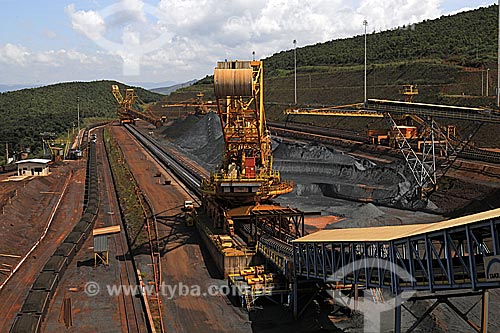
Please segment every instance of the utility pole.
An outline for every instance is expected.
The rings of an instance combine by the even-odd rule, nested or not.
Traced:
[[[293,42],[294,46],[294,103],[296,106],[297,102],[297,70],[296,51],[296,44],[297,42],[294,38]]]
[[[486,96],[489,96],[489,73],[490,69],[488,68],[487,67],[486,83]]]
[[[8,144],[6,141],[6,164],[10,163],[9,162],[9,151]]]
[[[77,97],[77,112],[78,130],[77,138],[78,146],[78,150],[80,150],[80,116],[79,101],[79,97]]]
[[[364,102],[366,102],[367,98],[367,28],[368,22],[366,19],[363,21],[364,29]]]
[[[484,96],[484,69],[481,69],[481,96]]]

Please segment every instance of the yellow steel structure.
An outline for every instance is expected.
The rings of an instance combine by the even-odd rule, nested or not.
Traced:
[[[409,85],[403,85],[403,89],[400,92],[403,96],[405,102],[413,102],[414,96],[418,95],[419,92],[415,85],[407,84]]]
[[[201,92],[197,92],[196,99],[192,98],[188,100],[174,103],[167,103],[161,104],[161,108],[166,108],[185,107],[183,108],[193,107],[195,114],[199,115],[203,115],[207,114],[215,108],[215,104],[211,101],[203,101],[204,94]]]
[[[261,61],[227,61],[218,63],[214,71],[214,90],[225,143],[225,149],[222,164],[202,185],[202,191],[206,195],[221,199],[228,205],[233,206],[244,203],[261,202],[272,198],[278,195],[291,192],[293,188],[293,183],[281,181],[279,173],[272,169],[271,143],[270,134],[267,128],[264,110],[263,66]]]
[[[362,109],[363,105],[362,103],[358,103],[354,104],[319,108],[289,108],[282,112],[286,115],[305,115],[328,116],[357,117],[383,118],[384,116],[383,114],[376,111],[364,110]]]
[[[135,100],[137,97],[133,88],[127,88],[125,92],[125,98],[121,93],[119,87],[116,85],[112,85],[112,92],[115,98],[119,105],[118,112],[118,116],[121,123],[134,123],[134,119],[138,118],[149,122],[157,127],[161,126],[162,120],[157,118],[151,114],[147,114],[134,109],[133,105]]]
[[[42,138],[43,143],[46,148],[50,151],[51,157],[51,158],[55,160],[58,159],[66,159],[68,156],[70,148],[70,140],[68,139],[46,139]]]

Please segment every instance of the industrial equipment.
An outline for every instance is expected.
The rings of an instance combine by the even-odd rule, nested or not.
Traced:
[[[303,109],[299,108],[288,109],[283,112],[287,115],[310,115],[384,118],[390,131],[390,138],[401,152],[411,172],[416,183],[415,194],[425,201],[430,194],[437,189],[438,180],[447,172],[462,150],[468,145],[471,138],[479,129],[483,123],[500,123],[500,113],[488,109],[417,103],[412,102],[418,91],[413,85],[405,85],[401,92],[404,97],[405,101],[400,101],[369,99],[364,103],[327,107],[319,109],[307,108]],[[458,136],[454,126],[448,127],[441,125],[436,121],[436,117],[449,119],[468,120],[474,123],[462,137]],[[419,127],[418,134],[416,126],[402,126],[397,122],[401,119],[409,119]]]
[[[293,183],[281,180],[279,172],[272,169],[271,143],[270,134],[267,128],[264,110],[263,89],[263,66],[261,61],[227,61],[218,63],[214,71],[214,91],[225,142],[224,154],[222,163],[208,179],[204,179],[201,186],[205,207],[214,220],[219,221],[230,234],[234,234],[234,222],[227,213],[229,209],[247,205],[250,212],[253,205],[266,202],[279,195],[291,192],[293,188]]]
[[[214,101],[209,100],[205,101],[203,100],[204,94],[201,92],[197,92],[196,99],[192,98],[188,100],[183,101],[174,103],[165,103],[161,104],[161,109],[172,109],[177,108],[178,110],[182,110],[178,108],[182,108],[186,109],[189,108],[193,108],[194,114],[199,115],[203,115],[207,114],[211,111],[215,111],[215,105]]]
[[[133,88],[127,88],[125,92],[125,98],[121,93],[119,87],[116,85],[112,85],[112,92],[115,98],[119,105],[119,107],[117,111],[121,124],[130,123],[134,123],[135,117],[146,121],[156,126],[156,127],[160,127],[165,120],[163,117],[160,119],[156,117],[145,107],[144,112],[139,111],[134,108],[134,102],[139,99],[135,92]]]
[[[263,96],[263,67],[261,61],[231,61],[219,62],[214,72],[214,88],[219,117],[222,125],[225,147],[222,166],[202,183],[202,191],[205,196],[212,197],[230,207],[266,201],[278,195],[292,192],[293,186],[290,182],[282,181],[278,172],[274,171],[272,167],[271,144],[270,134],[266,126]]]
[[[193,201],[189,200],[185,200],[182,210],[184,213],[184,217],[186,226],[190,227],[194,225],[196,222],[197,217],[197,213],[194,206]]]
[[[406,102],[413,102],[414,97],[418,95],[419,94],[418,87],[417,89],[416,85],[408,84],[407,85],[403,85],[403,89],[400,92],[401,95],[403,95],[405,103]]]
[[[71,147],[69,138],[63,138],[57,139],[55,133],[45,132],[40,133],[42,139],[44,152],[44,156],[49,157],[55,161],[59,160],[68,159],[70,150]]]

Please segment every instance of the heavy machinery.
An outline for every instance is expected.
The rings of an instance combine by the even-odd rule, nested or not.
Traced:
[[[125,98],[121,93],[119,87],[116,85],[112,85],[112,92],[115,98],[119,105],[117,112],[121,124],[130,123],[134,123],[136,118],[144,120],[156,126],[156,127],[160,127],[165,120],[164,118],[161,119],[156,117],[150,112],[149,112],[146,107],[144,112],[139,111],[134,108],[134,102],[139,99],[135,92],[133,88],[127,88],[125,92]]]
[[[270,134],[266,125],[263,96],[263,69],[261,61],[230,61],[228,62],[219,62],[214,72],[214,88],[219,117],[222,125],[225,147],[222,165],[207,179],[202,183],[202,191],[204,195],[212,197],[229,207],[266,201],[278,195],[292,192],[293,184],[281,180],[279,172],[274,171],[272,167],[271,144]]]
[[[270,134],[267,128],[264,110],[263,91],[263,66],[261,61],[227,61],[218,63],[214,71],[214,92],[222,128],[225,145],[222,163],[210,177],[202,181],[201,190],[203,195],[206,208],[214,219],[223,222],[225,228],[230,234],[234,234],[233,223],[228,210],[238,207],[247,206],[246,211],[251,211],[253,206],[265,203],[276,196],[291,192],[293,188],[293,183],[281,180],[279,172],[273,170],[272,163]]]
[[[195,208],[192,200],[186,200],[182,209],[184,213],[184,217],[186,226],[191,227],[195,224],[197,216],[197,212]]]
[[[414,96],[418,95],[418,89],[412,85],[404,85],[401,93],[406,101],[398,101],[374,99],[369,99],[364,103],[339,106],[325,107],[320,109],[302,108],[287,109],[283,112],[288,116],[299,115],[307,115],[382,118],[386,120],[391,138],[403,156],[416,184],[414,194],[424,201],[437,189],[439,179],[443,177],[466,146],[470,149],[475,149],[469,145],[470,140],[484,123],[500,123],[500,113],[489,109],[418,103],[413,102]],[[463,136],[459,136],[454,125],[446,126],[437,122],[436,118],[471,121],[471,125]],[[402,120],[406,121],[410,120],[413,126],[401,125]]]
[[[197,92],[196,98],[192,98],[188,100],[172,103],[165,103],[161,104],[161,109],[171,109],[168,111],[174,113],[173,109],[174,110],[179,110],[184,109],[193,108],[195,115],[203,115],[207,114],[211,111],[215,111],[215,104],[212,100],[203,101],[204,94],[201,92]]]

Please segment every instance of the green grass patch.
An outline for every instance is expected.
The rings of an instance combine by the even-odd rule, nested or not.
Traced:
[[[134,253],[143,247],[148,247],[148,237],[145,225],[146,214],[141,206],[140,195],[140,191],[133,175],[125,162],[122,151],[116,141],[111,137],[107,127],[104,131],[104,139],[108,153],[108,157],[110,162],[120,206],[124,219],[124,223],[127,229],[131,251]]]

